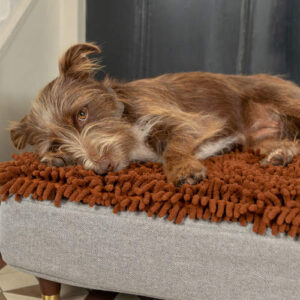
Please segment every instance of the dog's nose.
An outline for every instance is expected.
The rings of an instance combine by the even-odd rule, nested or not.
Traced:
[[[98,174],[103,174],[113,170],[113,165],[110,159],[106,157],[102,157],[101,159],[96,162],[95,163],[93,170]]]

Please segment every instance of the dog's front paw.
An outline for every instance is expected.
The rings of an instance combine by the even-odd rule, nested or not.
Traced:
[[[53,166],[60,167],[65,166],[65,163],[62,157],[55,157],[45,156],[41,159],[41,163],[46,164],[46,165],[51,167]]]
[[[275,150],[268,154],[264,159],[260,161],[260,164],[263,166],[267,164],[270,164],[276,166],[285,166],[291,163],[293,159],[293,154],[292,150],[286,147],[282,147]]]
[[[66,166],[73,165],[74,163],[68,156],[64,155],[59,155],[55,153],[48,153],[41,158],[41,163],[45,164],[48,166],[53,167],[53,166],[57,167],[61,167]]]
[[[196,160],[184,160],[186,161],[179,162],[176,164],[171,168],[165,167],[165,171],[168,181],[173,183],[177,186],[180,186],[186,183],[188,184],[192,184],[193,185],[198,183],[206,177],[206,169],[205,167],[200,161]]]

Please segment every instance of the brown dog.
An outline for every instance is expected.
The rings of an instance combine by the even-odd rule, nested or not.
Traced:
[[[93,44],[77,44],[68,49],[59,62],[60,75],[41,90],[33,103],[31,111],[18,123],[13,123],[11,127],[11,139],[18,149],[24,148],[26,144],[33,144],[44,162],[58,166],[76,163],[100,173],[104,173],[110,170],[118,171],[125,167],[132,161],[162,161],[168,181],[178,184],[186,183],[195,184],[207,175],[202,160],[230,149],[237,145],[258,148],[267,156],[262,162],[277,165],[290,163],[294,155],[300,153],[298,137],[300,122],[300,88],[294,83],[275,77],[263,74],[250,76],[228,75],[197,72],[169,74],[150,79],[145,79],[124,83],[107,77],[101,83],[92,78],[93,71],[97,69],[97,64],[85,56],[99,52],[99,48]]]

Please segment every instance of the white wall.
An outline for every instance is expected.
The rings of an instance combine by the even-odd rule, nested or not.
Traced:
[[[0,161],[6,160],[10,159],[10,155],[17,152],[11,144],[7,129],[10,120],[20,120],[30,108],[30,104],[39,90],[57,75],[57,62],[58,58],[66,47],[81,40],[84,40],[84,26],[85,12],[84,0],[32,0],[31,6],[17,28],[1,50],[0,55]]]

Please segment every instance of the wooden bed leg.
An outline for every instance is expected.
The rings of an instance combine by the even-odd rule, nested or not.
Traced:
[[[1,252],[0,255],[0,271],[6,264],[1,255]]]
[[[36,278],[38,279],[43,300],[59,300],[59,296],[61,285],[60,283],[55,282],[51,281],[41,278]]]

